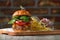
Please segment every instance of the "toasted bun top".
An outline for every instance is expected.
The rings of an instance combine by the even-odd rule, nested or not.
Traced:
[[[16,11],[15,11],[13,15],[12,16],[12,17],[16,16],[25,15],[30,16],[30,13],[28,11],[24,10],[18,10]]]

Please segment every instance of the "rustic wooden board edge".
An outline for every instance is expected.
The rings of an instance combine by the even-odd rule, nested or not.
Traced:
[[[17,32],[7,32],[3,30],[0,30],[0,34],[4,34],[14,36],[35,36],[46,35],[60,35],[60,30],[49,31],[45,31],[35,32],[19,32],[21,33]]]

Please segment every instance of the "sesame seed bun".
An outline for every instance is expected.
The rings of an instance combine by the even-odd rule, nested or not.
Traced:
[[[13,15],[12,16],[12,17],[17,16],[25,15],[30,16],[31,16],[29,12],[25,10],[18,10],[16,11],[15,11]]]

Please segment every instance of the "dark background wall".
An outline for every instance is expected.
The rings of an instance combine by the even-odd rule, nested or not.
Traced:
[[[10,26],[12,25],[8,25],[8,21],[10,20],[12,15],[14,12],[15,11],[20,9],[20,5],[21,5],[33,15],[35,15],[39,17],[40,19],[44,17],[48,18],[49,19],[54,22],[54,25],[55,29],[60,29],[60,0],[0,0],[0,28],[12,27]]]

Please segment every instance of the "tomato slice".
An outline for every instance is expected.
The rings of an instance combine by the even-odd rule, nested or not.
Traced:
[[[25,25],[25,23],[23,22],[16,21],[15,23],[20,26]]]

